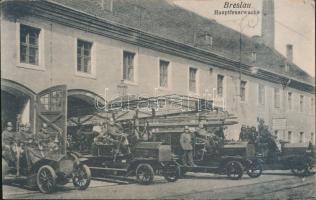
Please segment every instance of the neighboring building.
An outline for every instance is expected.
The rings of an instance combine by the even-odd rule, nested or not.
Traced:
[[[263,33],[263,38],[256,37],[250,38],[241,34],[242,42],[241,55],[239,41],[240,33],[164,1],[151,0],[131,1],[117,0],[108,8],[108,1],[68,0],[53,0],[51,1],[5,1],[1,3],[2,10],[1,27],[1,104],[2,128],[6,121],[15,122],[18,114],[26,122],[30,122],[34,128],[36,121],[35,113],[40,100],[41,106],[50,105],[50,110],[57,110],[60,102],[56,102],[57,97],[62,94],[54,92],[38,100],[36,95],[45,89],[58,85],[66,84],[68,90],[67,117],[76,116],[95,112],[94,99],[104,95],[106,90],[106,101],[116,98],[121,80],[128,86],[127,93],[142,96],[150,96],[170,94],[190,95],[204,97],[205,93],[217,94],[215,98],[224,101],[225,109],[239,118],[240,123],[227,129],[226,136],[237,140],[242,124],[256,126],[258,118],[262,118],[280,138],[294,142],[306,142],[312,139],[315,143],[314,79],[307,74],[292,62],[293,45],[288,46],[289,60],[273,49],[274,39],[274,26],[270,24],[275,17],[262,18],[269,34]],[[269,41],[267,45],[263,44],[266,37]],[[274,1],[269,1],[267,6],[271,5]]]

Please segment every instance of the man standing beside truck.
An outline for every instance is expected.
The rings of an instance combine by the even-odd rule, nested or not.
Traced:
[[[183,165],[187,166],[191,166],[191,167],[195,166],[194,162],[193,161],[193,152],[192,139],[192,135],[190,131],[188,126],[185,126],[184,131],[181,135],[180,138],[180,144],[183,151],[183,155],[182,159]]]

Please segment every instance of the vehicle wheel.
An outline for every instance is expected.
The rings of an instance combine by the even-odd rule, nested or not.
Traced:
[[[164,172],[164,178],[169,182],[174,182],[178,180],[180,173],[180,168],[177,166],[166,166],[166,168]]]
[[[179,177],[184,177],[186,175],[186,171],[183,167],[179,169]]]
[[[84,190],[88,188],[91,180],[91,173],[90,169],[87,165],[83,164],[84,165],[79,165],[75,171],[72,179],[74,187],[79,190]]]
[[[252,163],[248,169],[247,172],[248,176],[252,178],[256,178],[260,176],[261,176],[263,169],[261,164],[259,163]]]
[[[36,182],[39,189],[42,193],[51,193],[55,191],[56,185],[56,178],[57,178],[56,174],[54,170],[51,166],[47,165],[44,165],[38,170],[36,178]]]
[[[306,163],[302,163],[291,167],[291,170],[294,175],[299,176],[309,176],[307,175],[311,174],[310,168],[308,164]]]
[[[140,184],[147,185],[152,183],[154,178],[154,171],[151,165],[144,163],[140,164],[139,164],[136,169],[136,176],[137,180]]]
[[[243,168],[241,163],[237,161],[232,161],[230,162],[226,165],[227,175],[230,179],[235,180],[237,180],[241,178],[243,174]]]

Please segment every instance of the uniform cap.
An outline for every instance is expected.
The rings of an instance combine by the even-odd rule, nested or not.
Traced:
[[[13,127],[13,126],[12,122],[8,122],[7,125],[9,127]]]

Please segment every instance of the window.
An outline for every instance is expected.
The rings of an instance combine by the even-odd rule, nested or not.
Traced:
[[[258,90],[258,102],[260,105],[264,105],[265,101],[265,90],[264,85],[260,84],[259,83]]]
[[[169,62],[160,60],[160,79],[159,86],[162,87],[168,87],[168,70]]]
[[[288,110],[291,110],[292,108],[292,92],[288,92],[288,103],[287,101],[288,106]]]
[[[277,138],[278,138],[278,130],[275,130],[274,133]]]
[[[287,72],[289,71],[289,64],[287,62],[285,65],[284,71]]]
[[[314,104],[315,106],[314,99],[315,98],[311,98],[311,113],[314,113],[315,111]]]
[[[303,141],[304,133],[302,132],[300,132],[299,141],[301,144]]]
[[[240,81],[240,93],[241,101],[245,101],[246,97],[246,83],[248,82],[244,81]]]
[[[223,84],[224,76],[220,75],[218,75],[217,78],[217,94],[219,97],[223,97]]]
[[[197,69],[193,68],[189,68],[189,90],[190,92],[194,92],[195,93],[196,91],[197,86],[196,88],[197,81],[196,80]]]
[[[35,65],[39,65],[39,39],[40,29],[20,24],[20,62]]]
[[[81,40],[77,40],[77,71],[80,72],[91,74],[91,57],[92,43],[90,42],[85,41]]]
[[[292,143],[291,142],[292,136],[292,132],[290,131],[288,131],[288,142]]]
[[[206,33],[205,36],[205,38],[206,44],[210,45],[212,48],[213,42],[213,38],[210,34]]]
[[[314,133],[312,132],[310,136],[310,140],[313,144],[314,142]]]
[[[278,88],[274,88],[274,104],[275,108],[279,108],[280,106],[280,90]]]
[[[252,52],[251,54],[252,62],[256,62],[256,52]]]
[[[64,95],[62,91],[53,91],[40,97],[40,106],[42,110],[49,111],[58,111],[62,110],[63,106],[62,104],[62,100]]]
[[[304,96],[302,95],[300,95],[300,112],[303,112],[304,100]]]
[[[130,81],[134,81],[134,61],[135,53],[128,52],[124,51],[123,54],[123,79],[126,80]]]

